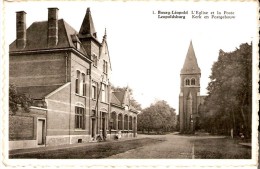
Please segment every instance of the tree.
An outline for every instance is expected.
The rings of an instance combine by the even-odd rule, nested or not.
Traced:
[[[144,131],[144,130],[148,131],[148,133],[153,130],[153,131],[160,132],[164,131],[164,132],[168,131],[172,131],[175,129],[176,129],[177,122],[177,118],[176,114],[175,109],[170,107],[166,101],[162,100],[160,101],[155,102],[157,103],[152,104],[148,107],[143,110],[141,114],[138,115],[138,130],[140,130]]]
[[[9,87],[9,108],[12,113],[16,113],[17,112],[19,108],[18,109],[19,105],[18,107],[19,104],[26,112],[29,112],[29,108],[32,104],[32,99],[28,97],[24,94],[18,94],[16,87],[14,84],[10,84]]]
[[[142,110],[141,105],[142,104],[140,104],[134,99],[133,94],[133,90],[132,89],[128,87],[116,87],[112,85],[111,88],[113,91],[124,91],[128,88],[128,89],[130,96],[130,105],[132,106],[137,110]]]
[[[223,132],[227,134],[230,129],[233,129],[236,134],[243,132],[246,136],[250,136],[251,130],[252,104],[252,61],[252,45],[247,44],[241,44],[239,48],[232,52],[225,52],[222,50],[219,51],[218,61],[214,63],[212,69],[212,73],[210,77],[211,80],[208,85],[208,95],[205,100],[205,104],[208,111],[213,112],[208,116],[204,120],[204,127],[210,125],[215,129],[218,133]],[[206,125],[205,121],[210,121],[213,123]]]

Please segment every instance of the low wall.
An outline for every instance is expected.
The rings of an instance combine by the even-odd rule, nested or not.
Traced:
[[[18,149],[22,149],[31,148],[38,147],[37,142],[37,140],[19,140],[17,141],[9,141],[9,150]]]
[[[37,147],[46,146],[44,145],[38,145],[37,138],[37,119],[39,118],[46,119],[46,112],[47,110],[43,108],[34,107],[30,107],[30,111],[29,112],[25,112],[20,106],[18,110],[16,113],[9,112],[9,150],[16,149],[20,149]]]

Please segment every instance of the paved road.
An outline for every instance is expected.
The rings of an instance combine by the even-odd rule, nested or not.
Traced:
[[[190,136],[183,136],[171,134],[159,136],[155,135],[150,136],[148,135],[138,135],[138,137],[153,137],[151,138],[157,137],[163,139],[165,139],[165,141],[157,144],[154,144],[127,151],[123,153],[118,154],[108,157],[109,158],[114,159],[118,159],[122,158],[127,159],[142,159],[161,158],[165,159],[169,158],[174,159],[190,159],[195,158],[193,145],[191,142],[192,139],[197,139],[214,138],[218,138],[215,136],[206,136],[202,137]]]

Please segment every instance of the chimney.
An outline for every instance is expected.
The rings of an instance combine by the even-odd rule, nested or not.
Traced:
[[[57,45],[58,41],[58,10],[60,9],[56,8],[48,8],[48,46],[52,47]]]
[[[26,12],[22,11],[18,11],[20,12],[16,12],[16,32],[17,30],[16,35],[16,47],[20,49],[21,49],[25,48],[26,44]]]

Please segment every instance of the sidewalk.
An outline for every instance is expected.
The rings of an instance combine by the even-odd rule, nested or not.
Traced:
[[[82,147],[86,147],[95,145],[100,144],[98,145],[106,144],[110,142],[121,142],[126,141],[132,139],[130,140],[137,139],[142,139],[137,137],[135,138],[125,138],[117,140],[109,140],[102,142],[89,142],[83,143],[69,144],[54,146],[41,147],[25,149],[17,149],[11,150],[9,151],[9,155],[27,154],[30,153],[41,152],[55,150],[66,149]]]

